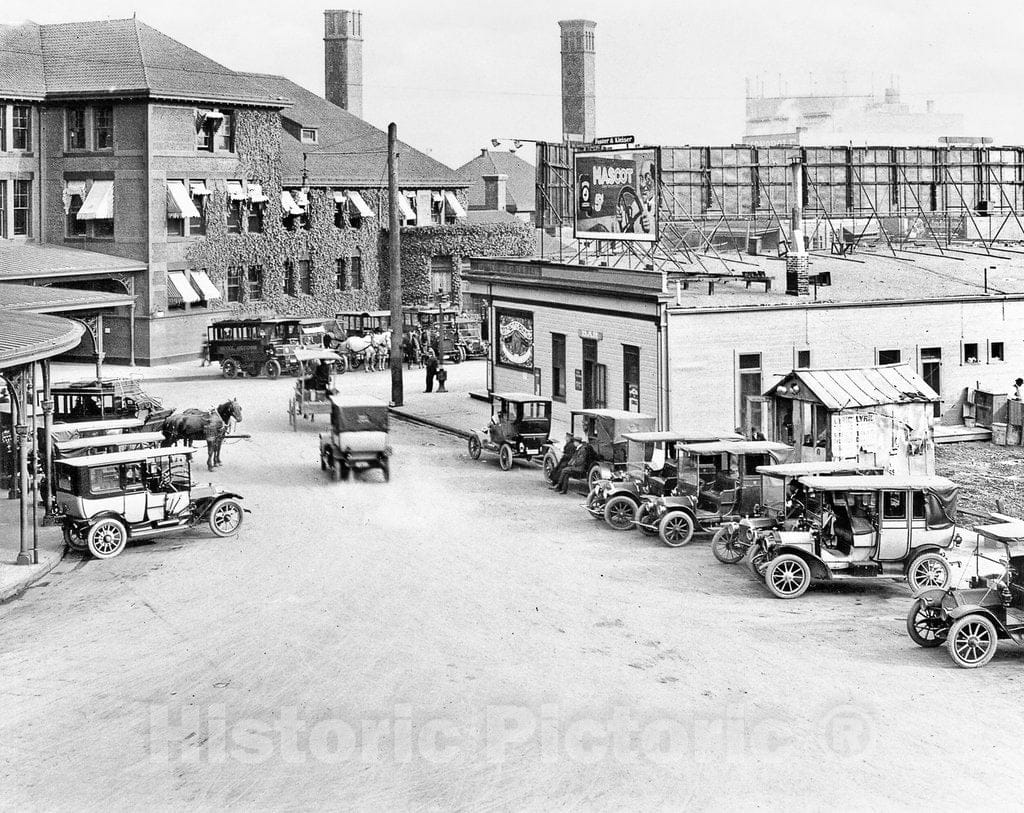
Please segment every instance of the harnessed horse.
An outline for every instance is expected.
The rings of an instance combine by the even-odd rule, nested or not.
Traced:
[[[192,446],[194,441],[202,440],[206,441],[208,452],[208,469],[213,472],[214,466],[221,466],[220,451],[224,437],[229,431],[234,422],[242,422],[242,408],[235,398],[209,410],[187,409],[170,415],[164,422],[161,430],[164,437],[161,447],[169,447],[183,440],[187,446]]]

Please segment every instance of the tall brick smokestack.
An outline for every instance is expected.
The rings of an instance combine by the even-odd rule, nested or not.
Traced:
[[[806,250],[804,234],[803,209],[803,177],[804,165],[798,158],[790,164],[791,181],[794,203],[791,214],[790,232],[791,232],[789,248],[786,257],[786,294],[797,296],[809,294],[809,257]]]
[[[595,89],[595,21],[581,19],[559,21],[561,32],[562,109],[562,126],[563,136],[566,140],[592,142],[596,136]]]
[[[360,117],[362,112],[363,72],[362,65],[362,15],[360,11],[340,10],[325,10],[325,99]]]

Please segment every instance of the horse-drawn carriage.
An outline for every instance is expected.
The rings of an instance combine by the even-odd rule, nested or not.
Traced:
[[[295,353],[304,368],[308,369],[315,364],[309,376],[298,376],[288,407],[289,422],[293,430],[297,431],[300,418],[313,421],[317,414],[329,415],[331,411],[330,395],[337,391],[333,384],[333,373],[343,371],[344,359],[333,350],[297,347]]]
[[[335,329],[328,342],[329,348],[339,355],[340,361],[337,372],[342,373],[363,367],[366,372],[382,371],[388,367],[391,351],[390,311],[345,311],[335,314]]]
[[[233,378],[242,373],[255,377],[262,374],[270,378],[277,378],[284,372],[295,375],[301,364],[295,357],[294,348],[304,346],[323,347],[325,334],[322,318],[277,317],[265,319],[231,319],[217,321],[208,327],[206,353],[210,363],[219,362],[224,377]]]

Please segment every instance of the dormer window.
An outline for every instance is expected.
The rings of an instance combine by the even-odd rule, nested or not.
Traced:
[[[318,130],[315,128],[302,128],[300,131],[300,137],[301,143],[308,144],[318,144]]]

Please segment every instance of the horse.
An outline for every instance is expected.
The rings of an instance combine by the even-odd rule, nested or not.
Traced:
[[[353,335],[337,343],[336,349],[341,355],[354,358],[351,362],[347,361],[352,368],[358,366],[359,361],[354,359],[360,359],[365,363],[365,372],[371,372],[376,354],[376,349],[371,339]]]
[[[235,398],[207,411],[193,408],[174,413],[165,419],[161,430],[164,437],[161,447],[169,447],[183,440],[188,447],[196,440],[205,440],[208,451],[208,470],[213,471],[215,466],[221,466],[220,451],[224,437],[229,431],[234,422],[242,422],[242,408]]]

